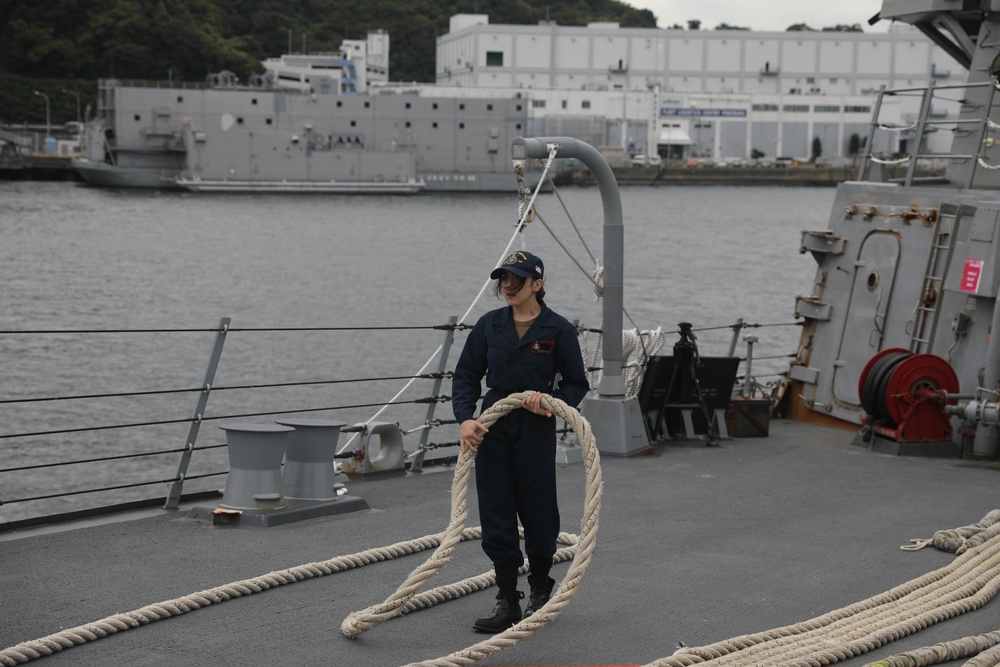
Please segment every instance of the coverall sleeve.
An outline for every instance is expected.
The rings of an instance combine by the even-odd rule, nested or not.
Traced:
[[[474,418],[477,404],[482,392],[482,380],[487,370],[487,349],[484,320],[480,319],[470,333],[463,348],[454,372],[452,382],[452,399],[454,415],[459,424],[466,420]]]
[[[558,362],[558,370],[561,376],[558,387],[553,396],[562,400],[573,407],[576,408],[589,391],[590,387],[586,374],[579,342],[575,328],[567,322],[560,330],[560,343],[557,347],[559,357]]]

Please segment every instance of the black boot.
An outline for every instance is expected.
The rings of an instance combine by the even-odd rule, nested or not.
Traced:
[[[547,576],[541,577],[536,577],[533,575],[529,575],[530,595],[528,604],[525,609],[524,613],[524,617],[528,617],[547,603],[550,598],[555,582],[552,578]]]
[[[497,602],[491,614],[478,619],[473,625],[475,631],[494,634],[504,631],[521,620],[522,616],[519,600],[524,598],[524,594],[517,590],[509,592],[499,592],[496,597]]]

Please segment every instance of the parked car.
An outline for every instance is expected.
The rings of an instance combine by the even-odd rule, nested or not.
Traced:
[[[653,166],[655,167],[660,165],[662,161],[661,157],[658,155],[654,155],[648,156],[644,154],[637,154],[632,157],[631,162],[633,167]]]

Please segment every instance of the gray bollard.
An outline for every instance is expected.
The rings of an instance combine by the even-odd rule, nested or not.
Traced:
[[[288,434],[292,432],[293,428],[276,424],[228,422],[220,424],[226,435],[230,464],[230,470],[220,507],[239,510],[277,510],[286,508],[282,495],[281,465],[286,447]]]
[[[288,435],[288,444],[285,451],[285,461],[282,475],[285,498],[291,500],[333,500],[337,498],[334,490],[335,472],[333,463],[340,429],[346,426],[345,422],[297,418],[275,420],[278,424],[293,427],[295,431]]]

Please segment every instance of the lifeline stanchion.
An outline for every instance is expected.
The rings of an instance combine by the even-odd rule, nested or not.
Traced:
[[[557,617],[573,596],[589,564],[596,541],[602,491],[600,458],[589,423],[573,408],[559,399],[543,394],[541,406],[563,419],[574,428],[582,447],[586,471],[585,503],[577,552],[567,573],[557,590],[543,607],[507,630],[488,639],[444,657],[408,665],[407,667],[434,667],[470,665],[507,648],[545,626]],[[353,638],[399,614],[423,583],[447,563],[458,541],[468,515],[466,502],[469,476],[474,453],[466,452],[459,459],[452,485],[451,518],[440,544],[424,564],[415,569],[393,594],[383,602],[349,615],[342,623],[342,633]],[[510,412],[521,407],[523,400],[532,392],[519,392],[500,400],[481,415],[478,421],[488,427]]]

